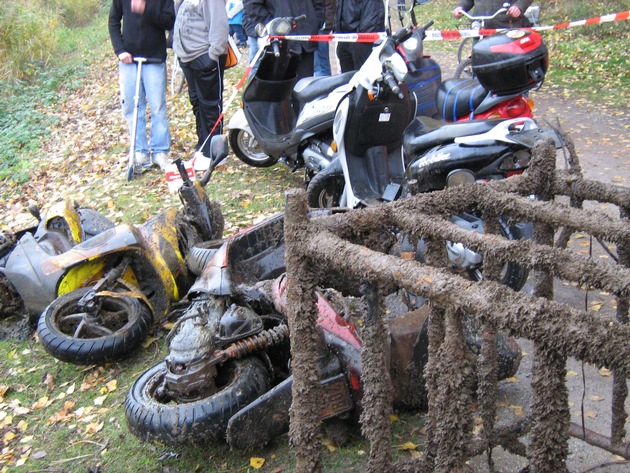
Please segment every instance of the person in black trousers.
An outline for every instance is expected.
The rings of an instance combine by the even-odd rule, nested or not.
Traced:
[[[228,20],[224,0],[184,0],[177,10],[173,38],[173,50],[177,55],[188,85],[189,98],[196,121],[197,143],[194,166],[196,170],[206,170],[209,165],[210,136],[222,133],[222,120],[218,120],[222,113],[224,67],[226,62],[228,43]]]
[[[337,7],[334,28],[334,33],[372,33],[385,31],[385,9],[383,0],[337,0]],[[373,43],[345,42],[339,41],[336,51],[342,73],[359,69],[370,54],[373,47]]]

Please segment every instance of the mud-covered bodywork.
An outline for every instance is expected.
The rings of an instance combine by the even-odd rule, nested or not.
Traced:
[[[226,439],[233,449],[263,444],[288,430],[292,390],[291,351],[300,348],[290,347],[286,309],[286,287],[284,233],[284,217],[279,214],[222,242],[209,245],[205,268],[188,292],[190,303],[169,335],[169,352],[165,360],[140,376],[128,393],[125,408],[130,430],[144,440],[178,444]],[[322,398],[320,414],[323,419],[336,417],[351,418],[360,411],[363,393],[361,352],[362,340],[359,321],[365,308],[361,298],[346,296],[336,291],[322,289],[316,292],[321,352],[319,359]],[[428,355],[428,306],[421,305],[393,313],[386,322],[391,337],[388,351],[395,403],[398,407],[414,409],[426,406],[426,392],[423,374]],[[514,375],[522,356],[517,344],[509,336],[499,335],[499,349],[502,353],[499,373],[502,378]],[[478,352],[478,328],[471,318],[466,324],[466,340],[472,354]],[[251,379],[242,379],[233,374],[239,371]]]

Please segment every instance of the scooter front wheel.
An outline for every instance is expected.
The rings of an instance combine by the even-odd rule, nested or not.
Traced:
[[[327,175],[320,173],[314,176],[309,183],[307,189],[307,197],[309,206],[313,208],[331,208],[338,207],[344,188],[345,184],[343,176]]]
[[[229,131],[229,145],[237,157],[243,162],[248,165],[261,168],[273,166],[278,160],[264,153],[255,137],[246,131],[241,129],[234,129]]]
[[[129,428],[133,434],[146,441],[158,441],[173,445],[216,441],[224,438],[229,419],[241,409],[265,393],[270,387],[269,373],[259,358],[254,356],[228,362],[217,367],[218,373],[215,381],[217,389],[214,394],[197,396],[193,393],[179,398],[175,393],[168,393],[164,386],[168,368],[164,360],[141,374],[129,390],[125,403],[125,412]]]
[[[87,314],[79,309],[78,302],[91,288],[81,288],[59,297],[48,306],[40,317],[38,324],[38,332],[41,344],[47,352],[61,361],[79,364],[99,364],[122,358],[134,349],[145,339],[152,320],[150,309],[142,302],[136,298],[122,295],[118,296],[104,296],[97,314]]]

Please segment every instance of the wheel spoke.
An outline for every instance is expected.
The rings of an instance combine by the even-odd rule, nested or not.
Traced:
[[[75,338],[81,338],[81,332],[83,328],[85,325],[85,319],[82,319],[75,330],[73,336]]]
[[[85,324],[89,332],[98,336],[105,336],[113,334],[113,331],[106,327],[100,324],[89,322]]]
[[[84,319],[88,317],[88,314],[85,312],[79,312],[81,313],[76,313],[68,314],[63,316],[59,319],[61,323],[81,323]]]

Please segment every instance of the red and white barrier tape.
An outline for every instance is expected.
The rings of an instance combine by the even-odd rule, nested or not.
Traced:
[[[306,41],[329,42],[333,41],[344,42],[355,42],[372,43],[387,36],[385,32],[379,33],[351,33],[316,35],[299,35],[273,36],[270,38],[287,39],[297,41]],[[532,27],[527,29],[539,31],[562,29],[581,26],[628,20],[630,17],[630,10],[621,12],[549,26]],[[501,29],[482,29],[480,30],[427,30],[425,40],[458,40],[464,38],[471,37],[486,36],[503,30]]]

